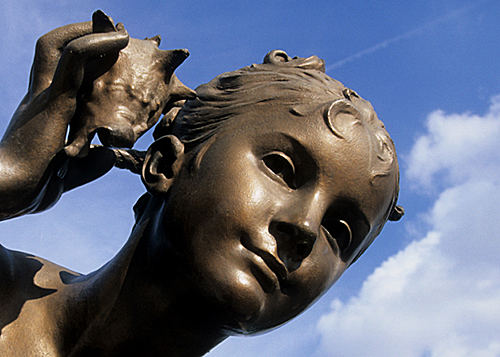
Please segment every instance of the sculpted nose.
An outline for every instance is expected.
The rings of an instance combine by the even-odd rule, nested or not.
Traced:
[[[282,220],[277,220],[270,223],[269,230],[276,240],[278,256],[285,265],[288,271],[291,272],[299,268],[302,262],[311,252],[318,234],[313,231],[307,222],[290,222]]]

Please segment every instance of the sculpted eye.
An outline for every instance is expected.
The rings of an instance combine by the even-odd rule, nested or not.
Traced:
[[[267,168],[271,171],[274,176],[286,184],[288,187],[293,189],[296,188],[295,175],[295,167],[292,160],[286,154],[277,151],[273,151],[262,158],[263,162]]]
[[[325,222],[322,227],[329,242],[334,250],[342,253],[346,251],[350,246],[352,242],[352,233],[351,229],[349,225],[346,221],[342,220],[337,220],[330,222]]]

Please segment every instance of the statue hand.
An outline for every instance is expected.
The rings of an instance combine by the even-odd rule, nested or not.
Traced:
[[[32,66],[28,92],[15,113],[4,136],[3,146],[13,151],[18,148],[9,142],[9,138],[15,135],[26,144],[33,140],[37,141],[39,145],[32,147],[33,150],[39,151],[41,147],[46,147],[52,157],[63,148],[68,126],[75,113],[77,105],[77,95],[83,82],[86,63],[92,59],[106,59],[117,56],[118,52],[127,45],[129,38],[126,31],[120,23],[115,30],[110,18],[101,11],[96,11],[93,15],[93,22],[77,23],[58,28],[44,35],[37,41],[34,61]],[[98,29],[105,32],[96,33],[95,21],[108,23],[107,28],[101,25]],[[22,149],[18,154],[26,156],[26,145],[22,145]]]
[[[34,61],[31,69],[29,89],[10,122],[0,146],[0,219],[7,218],[35,211],[50,185],[51,170],[55,167],[49,165],[64,147],[67,129],[77,109],[77,96],[83,82],[86,64],[91,60],[97,60],[111,58],[127,45],[129,37],[122,25],[113,26],[111,21],[101,10],[93,14],[93,23],[89,22],[67,25],[54,30],[41,37],[37,42]],[[55,201],[60,194],[54,194]]]
[[[105,147],[89,150],[92,137],[97,133],[105,146],[131,147],[137,139],[157,122],[160,116],[184,100],[195,97],[195,93],[180,82],[173,72],[189,54],[187,50],[162,50],[158,48],[160,36],[144,40],[131,39],[121,23],[115,26],[110,18],[101,11],[95,11],[91,22],[68,25],[54,30],[41,37],[37,43],[28,92],[15,113],[0,145],[0,220],[48,208],[57,201],[63,192],[97,178],[111,169],[116,161],[116,156],[112,150]],[[69,126],[68,143],[66,141]]]

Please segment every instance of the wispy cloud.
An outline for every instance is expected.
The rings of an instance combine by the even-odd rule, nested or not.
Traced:
[[[433,20],[404,33],[380,42],[372,46],[362,50],[352,55],[346,57],[326,67],[327,72],[331,70],[339,68],[346,64],[378,51],[403,40],[411,38],[438,24],[442,23],[451,19],[457,17],[490,0],[484,0],[482,1],[478,1],[449,12]]]

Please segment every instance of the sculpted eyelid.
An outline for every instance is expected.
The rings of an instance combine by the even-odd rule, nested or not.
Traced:
[[[272,151],[270,152],[263,157],[265,157],[273,155],[277,155],[287,161],[293,170],[294,174],[296,170],[295,167],[295,165],[292,159],[286,154],[280,151]]]
[[[270,175],[271,178],[275,178],[279,181],[284,182],[290,189],[294,190],[304,186],[304,185],[317,179],[320,170],[318,161],[313,152],[296,138],[285,133],[279,133],[277,132],[261,137],[260,140],[269,142],[264,144],[254,153],[260,158],[266,169],[271,171],[275,175]],[[271,166],[278,167],[280,159],[282,162],[282,168],[286,165],[288,171],[280,172],[285,175],[276,174],[276,172]]]
[[[339,220],[340,223],[345,226],[348,232],[348,239],[347,248],[349,248],[351,246],[353,238],[353,233],[351,228],[349,224],[344,220]]]
[[[353,233],[349,224],[345,220],[341,219],[334,219],[330,224],[326,221],[321,226],[325,233],[327,239],[334,250],[338,251],[338,253],[343,254],[351,248],[353,241]],[[324,225],[328,225],[328,228]],[[332,230],[330,233],[329,229]]]
[[[344,221],[348,224],[350,229],[354,228],[355,232],[351,232],[354,240],[355,236],[359,234],[366,235],[370,231],[372,227],[364,211],[358,205],[355,200],[347,199],[349,198],[338,197],[333,203],[331,209],[332,209],[331,213],[326,215],[331,216],[335,212],[344,212],[340,216],[344,217]]]
[[[296,189],[295,166],[292,159],[287,155],[280,151],[272,151],[263,156],[262,161],[264,165],[270,172],[271,177],[279,181],[285,185],[290,189]]]
[[[312,177],[316,176],[320,166],[316,159],[314,154],[295,137],[286,133],[275,132],[270,134],[264,135],[260,139],[264,142],[268,142],[255,153],[261,157],[261,158],[273,151],[280,152],[289,157],[293,164],[298,175],[306,175]],[[304,178],[300,177],[298,181],[302,181]],[[270,146],[269,143],[273,143]]]

